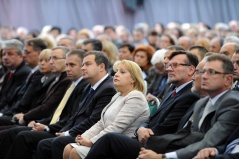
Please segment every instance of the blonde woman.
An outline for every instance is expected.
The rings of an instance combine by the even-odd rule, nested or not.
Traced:
[[[133,138],[134,132],[138,125],[138,124],[147,119],[149,115],[149,111],[148,106],[146,99],[144,95],[145,88],[141,70],[139,66],[134,62],[126,60],[121,61],[117,61],[113,67],[116,72],[114,78],[114,84],[118,92],[117,94],[113,96],[111,102],[106,106],[102,112],[100,121],[99,121],[83,134],[79,134],[76,138],[76,144],[68,144],[65,148],[63,155],[63,159],[84,159],[88,153],[91,147],[98,139],[104,135],[109,132],[114,132],[123,134]]]

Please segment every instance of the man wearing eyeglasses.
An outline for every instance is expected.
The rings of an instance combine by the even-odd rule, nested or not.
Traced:
[[[107,158],[113,158],[126,159],[137,158],[141,147],[144,145],[150,136],[155,135],[159,136],[160,135],[176,132],[179,122],[189,108],[192,104],[200,98],[191,92],[192,82],[192,77],[195,71],[195,67],[197,66],[198,62],[197,57],[191,53],[183,51],[176,51],[171,54],[169,58],[170,62],[166,66],[168,73],[168,82],[172,83],[176,88],[174,91],[170,91],[169,93],[165,95],[161,103],[155,113],[146,121],[140,124],[135,132],[137,138],[130,138],[121,134],[109,133],[105,135],[94,144],[90,152],[86,158],[92,158],[96,159]]]
[[[239,93],[231,90],[231,86],[233,79],[233,65],[229,58],[224,55],[216,54],[217,55],[212,55],[207,58],[203,70],[199,71],[200,74],[202,74],[202,81],[201,86],[204,91],[208,93],[208,96],[204,98],[199,100],[196,104],[194,108],[194,119],[192,125],[191,131],[188,139],[192,139],[191,144],[185,147],[181,148],[180,145],[174,147],[174,151],[168,149],[163,152],[160,150],[154,150],[158,153],[142,148],[139,156],[137,157],[140,159],[150,159],[155,158],[159,159],[166,158],[176,158],[185,159],[192,158],[202,149],[206,147],[213,146],[218,146],[226,141],[231,134],[231,133],[235,131],[239,125],[238,121],[239,119],[238,113],[239,111],[239,101],[238,97]],[[201,139],[194,140],[195,134],[200,133],[202,135]],[[195,159],[203,158],[198,155]],[[164,144],[162,143],[154,143],[157,144]],[[184,140],[185,138],[181,139]]]

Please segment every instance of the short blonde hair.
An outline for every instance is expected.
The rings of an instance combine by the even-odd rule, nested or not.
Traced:
[[[113,66],[114,71],[116,71],[117,67],[120,65],[121,65],[125,66],[130,73],[132,78],[135,82],[133,85],[133,88],[143,93],[145,93],[146,87],[145,89],[145,84],[143,78],[141,69],[138,65],[138,64],[132,61],[127,60],[124,60],[120,61],[116,61],[114,65]]]
[[[39,55],[39,61],[40,59],[41,58],[50,58],[50,53],[53,51],[50,49],[45,49],[41,51]]]

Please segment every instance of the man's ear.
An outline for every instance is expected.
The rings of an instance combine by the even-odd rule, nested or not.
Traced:
[[[102,63],[98,66],[100,67],[100,72],[104,72],[102,71],[107,70],[105,69],[105,65],[106,64]]]
[[[192,64],[190,67],[189,65],[189,70],[188,74],[189,76],[193,76],[194,74],[196,69],[195,68]]]

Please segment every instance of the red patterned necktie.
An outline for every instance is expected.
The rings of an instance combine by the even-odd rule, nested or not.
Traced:
[[[175,88],[172,94],[171,93],[171,98],[174,97],[176,93],[176,89]]]
[[[8,82],[10,80],[13,74],[13,72],[11,70],[8,76]]]

